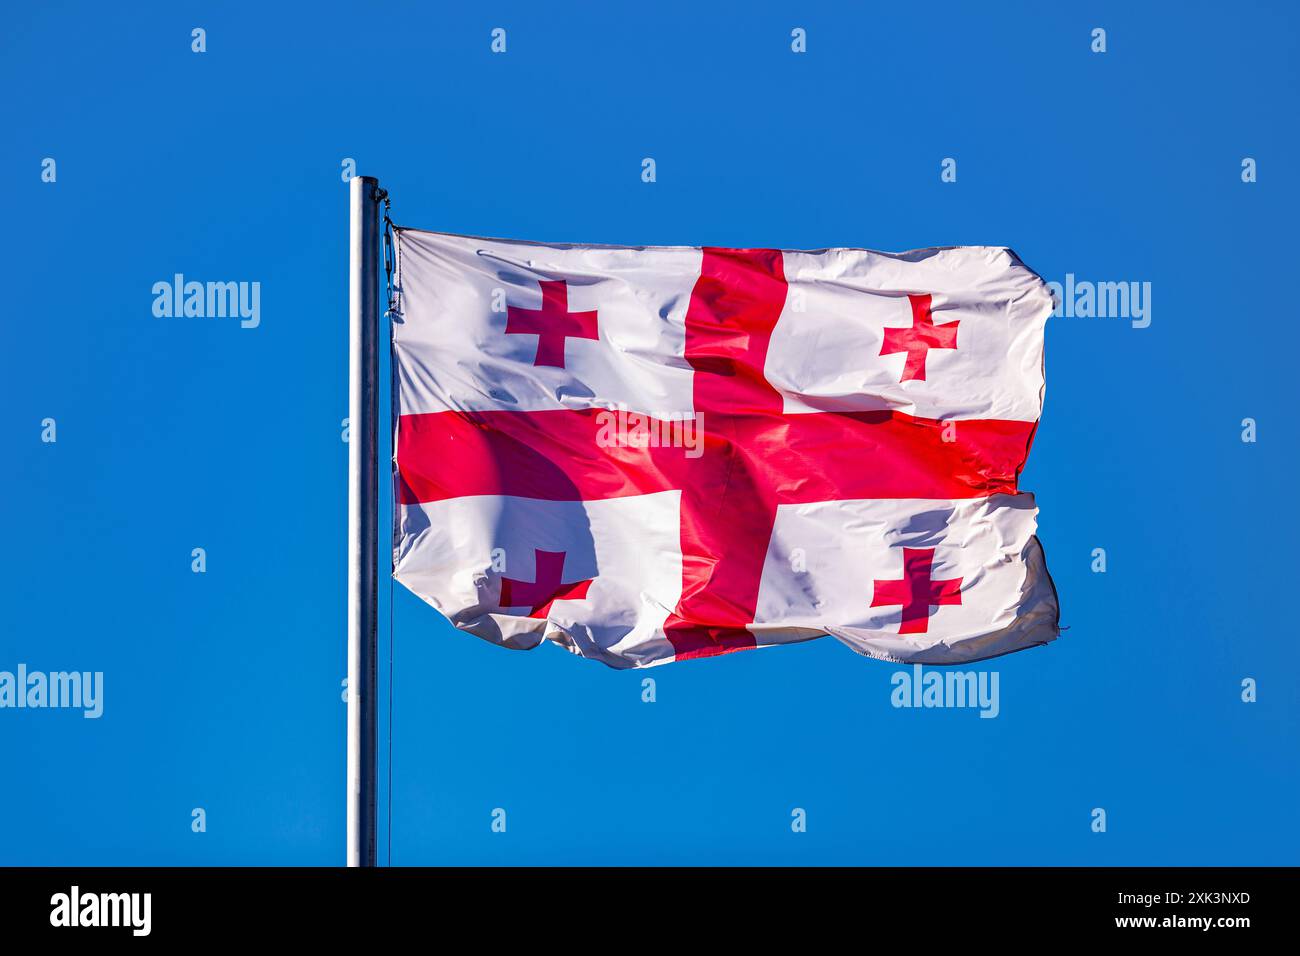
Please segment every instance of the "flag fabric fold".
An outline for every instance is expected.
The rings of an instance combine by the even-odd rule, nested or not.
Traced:
[[[865,655],[898,662],[963,663],[1046,643],[1059,634],[1057,600],[1037,537],[1034,498],[1017,487],[1043,406],[1043,329],[1054,304],[1044,282],[1005,247],[954,247],[890,254],[848,248],[803,252],[757,249],[551,245],[398,229],[394,364],[394,576],[459,628],[508,648],[533,648],[546,639],[616,668],[637,667],[830,636]]]

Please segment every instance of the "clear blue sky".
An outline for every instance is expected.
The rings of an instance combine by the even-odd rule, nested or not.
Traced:
[[[1294,624],[1297,322],[1293,298],[1298,17],[1291,5],[973,4],[505,4],[321,3],[300,7],[245,3],[26,4],[9,11],[0,49],[6,334],[0,367],[5,519],[0,669],[104,671],[104,714],[0,709],[0,864],[338,864],[344,857],[345,618],[346,212],[345,157],[390,189],[398,222],[430,229],[543,240],[790,247],[1008,244],[1046,278],[1152,282],[1152,325],[1068,317],[1048,323],[1046,411],[1022,486],[1033,491],[1068,630],[1057,644],[999,659],[1001,716],[890,707],[892,665],[859,658],[833,640],[656,668],[657,703],[641,703],[641,672],[613,672],[550,647],[514,654],[453,631],[413,595],[397,590],[392,805],[394,863],[1172,864],[1297,863],[1297,633]],[[193,279],[261,282],[261,322],[153,317],[151,286],[180,272]],[[489,52],[491,28],[507,29],[507,54]],[[1258,159],[1258,183],[1241,182],[1242,157]],[[1258,419],[1258,443],[1240,441],[1242,418]],[[807,29],[808,53],[790,52],[792,28]],[[1089,52],[1093,27],[1107,29],[1107,53]],[[1258,703],[1240,701],[1242,678],[1258,680]],[[207,53],[191,53],[191,28],[207,29]],[[958,182],[939,182],[944,157],[958,160]],[[190,572],[194,547],[207,549],[207,574]],[[1107,809],[1107,833],[1090,831],[1092,808]],[[792,808],[807,810],[808,833],[791,832]],[[657,183],[639,180],[645,156],[657,159]],[[57,419],[57,444],[40,442],[45,417]],[[57,160],[57,182],[41,182],[42,158]],[[1089,571],[1096,547],[1107,549],[1107,573]],[[507,833],[489,829],[495,807],[507,809]],[[207,832],[191,832],[193,808],[206,809]]]

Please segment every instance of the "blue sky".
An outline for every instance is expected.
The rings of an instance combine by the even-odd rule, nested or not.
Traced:
[[[140,3],[128,14],[96,4],[34,3],[10,11],[1,45],[7,339],[0,358],[6,511],[0,669],[103,671],[104,716],[92,721],[70,710],[0,710],[0,864],[340,864],[344,852],[345,490],[347,188],[339,173],[346,157],[391,190],[395,220],[422,228],[540,240],[902,250],[933,245],[1007,244],[1045,278],[1151,282],[1151,323],[1060,317],[1047,327],[1047,405],[1023,486],[1039,496],[1040,529],[1069,629],[1055,645],[999,659],[1001,715],[890,707],[892,665],[859,658],[833,640],[656,668],[657,702],[641,703],[641,672],[617,673],[550,647],[514,654],[453,631],[410,593],[393,591],[392,784],[392,862],[400,864],[1276,864],[1297,862],[1297,638],[1291,618],[1297,323],[1287,310],[1294,246],[1298,14],[1284,4],[1179,4],[1175,15],[1125,4],[656,4],[648,6],[387,3],[298,7],[243,3]],[[173,277],[261,283],[260,321],[154,317],[151,287]],[[507,30],[507,53],[490,53],[492,28]],[[807,54],[791,53],[792,28],[807,30]],[[207,29],[207,53],[191,53],[192,28]],[[1258,182],[1242,183],[1242,158],[1258,160]],[[1107,52],[1090,52],[1092,28],[1107,30]],[[656,159],[657,183],[640,181],[642,158]],[[1107,573],[1090,571],[1093,548],[1107,550]],[[939,181],[946,157],[957,159],[957,183]],[[206,549],[207,573],[191,573],[194,547]],[[807,833],[791,832],[794,807],[807,810]],[[1258,442],[1240,440],[1245,417],[1257,419]],[[40,441],[44,418],[57,420],[57,443]],[[1245,677],[1258,681],[1258,701],[1240,700]],[[41,182],[43,158],[57,160],[57,181]],[[490,830],[496,807],[507,810],[507,833]],[[192,832],[192,809],[205,809],[207,832]],[[1096,807],[1107,810],[1107,832],[1091,832]],[[385,659],[390,588],[383,581]]]

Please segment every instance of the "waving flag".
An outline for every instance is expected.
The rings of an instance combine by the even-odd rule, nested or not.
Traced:
[[[396,232],[399,298],[393,336],[396,401],[394,574],[459,628],[509,648],[533,648],[546,639],[615,667],[636,667],[829,636],[866,655],[898,662],[960,663],[1047,643],[1058,634],[1058,604],[1035,533],[1037,508],[1017,484],[1035,433],[1043,398],[1043,329],[1054,304],[1044,283],[1004,247],[957,247],[892,254],[853,249],[798,252],[758,249],[550,245],[474,238],[401,229]]]

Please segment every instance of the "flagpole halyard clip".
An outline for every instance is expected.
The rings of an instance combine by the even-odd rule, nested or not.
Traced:
[[[391,208],[391,200],[386,190],[376,187],[375,197],[384,204],[383,223],[384,227],[383,236],[384,260],[388,298],[388,307],[383,315],[391,321],[401,321],[401,314],[397,306],[397,295],[400,290],[400,269],[397,263],[397,255],[393,234],[395,226],[390,216]],[[398,272],[398,287],[394,285],[394,272],[396,268]]]

